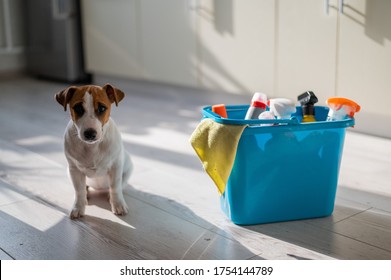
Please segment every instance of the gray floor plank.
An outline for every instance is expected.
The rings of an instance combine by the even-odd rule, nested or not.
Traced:
[[[338,233],[343,235],[365,243],[370,244],[391,252],[391,213],[385,211],[374,209],[370,209],[360,213],[348,219],[339,222],[334,225],[333,230]]]
[[[2,250],[2,248],[0,248],[0,260],[14,260],[14,258],[12,258],[9,254]]]
[[[346,235],[339,234],[335,232],[314,226],[304,220],[305,221],[296,221],[264,225],[257,225],[248,227],[249,229],[277,239],[283,240],[288,243],[297,245],[329,256],[334,258],[343,259],[391,259],[391,251],[375,246],[372,244],[356,240]],[[361,231],[359,232],[366,231],[365,226],[358,230]]]
[[[366,205],[391,212],[391,140],[358,133],[350,133],[346,135],[344,151],[339,178],[339,184],[338,195],[347,199],[359,202]]]

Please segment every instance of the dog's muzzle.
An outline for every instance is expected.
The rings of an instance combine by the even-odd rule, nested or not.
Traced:
[[[93,142],[97,140],[96,138],[97,136],[97,131],[93,129],[86,129],[83,134],[84,138],[84,140],[85,140],[89,142]]]

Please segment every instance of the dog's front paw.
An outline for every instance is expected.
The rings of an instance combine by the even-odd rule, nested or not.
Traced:
[[[128,212],[128,207],[124,199],[114,199],[116,200],[111,200],[111,204],[112,212],[117,215],[126,215]]]
[[[83,205],[79,205],[75,204],[70,214],[69,215],[70,218],[73,219],[77,219],[84,216],[85,212],[85,204]]]
[[[78,209],[79,208],[76,208],[72,209],[72,210],[69,216],[72,219],[77,219],[84,216],[84,210]]]

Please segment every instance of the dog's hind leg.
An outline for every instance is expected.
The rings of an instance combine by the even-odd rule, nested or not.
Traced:
[[[128,181],[129,178],[132,173],[133,169],[133,164],[129,155],[126,151],[124,154],[124,162],[123,166],[122,183],[124,188],[127,185]]]
[[[87,199],[88,201],[90,199],[89,192],[89,187],[90,186],[86,185]]]

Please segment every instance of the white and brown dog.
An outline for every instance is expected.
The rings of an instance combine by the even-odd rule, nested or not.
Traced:
[[[76,219],[84,215],[87,202],[87,186],[95,188],[101,188],[108,187],[109,191],[111,208],[114,213],[118,215],[124,215],[128,212],[128,208],[123,196],[123,187],[127,182],[132,170],[132,164],[129,155],[125,150],[122,142],[120,133],[110,116],[111,104],[115,103],[118,107],[118,103],[124,98],[125,93],[109,84],[102,87],[91,85],[78,87],[74,86],[69,87],[55,95],[55,99],[63,106],[66,112],[68,103],[70,108],[71,118],[65,132],[64,140],[65,155],[68,162],[68,169],[75,191],[75,200],[73,208],[70,214],[70,219]]]

